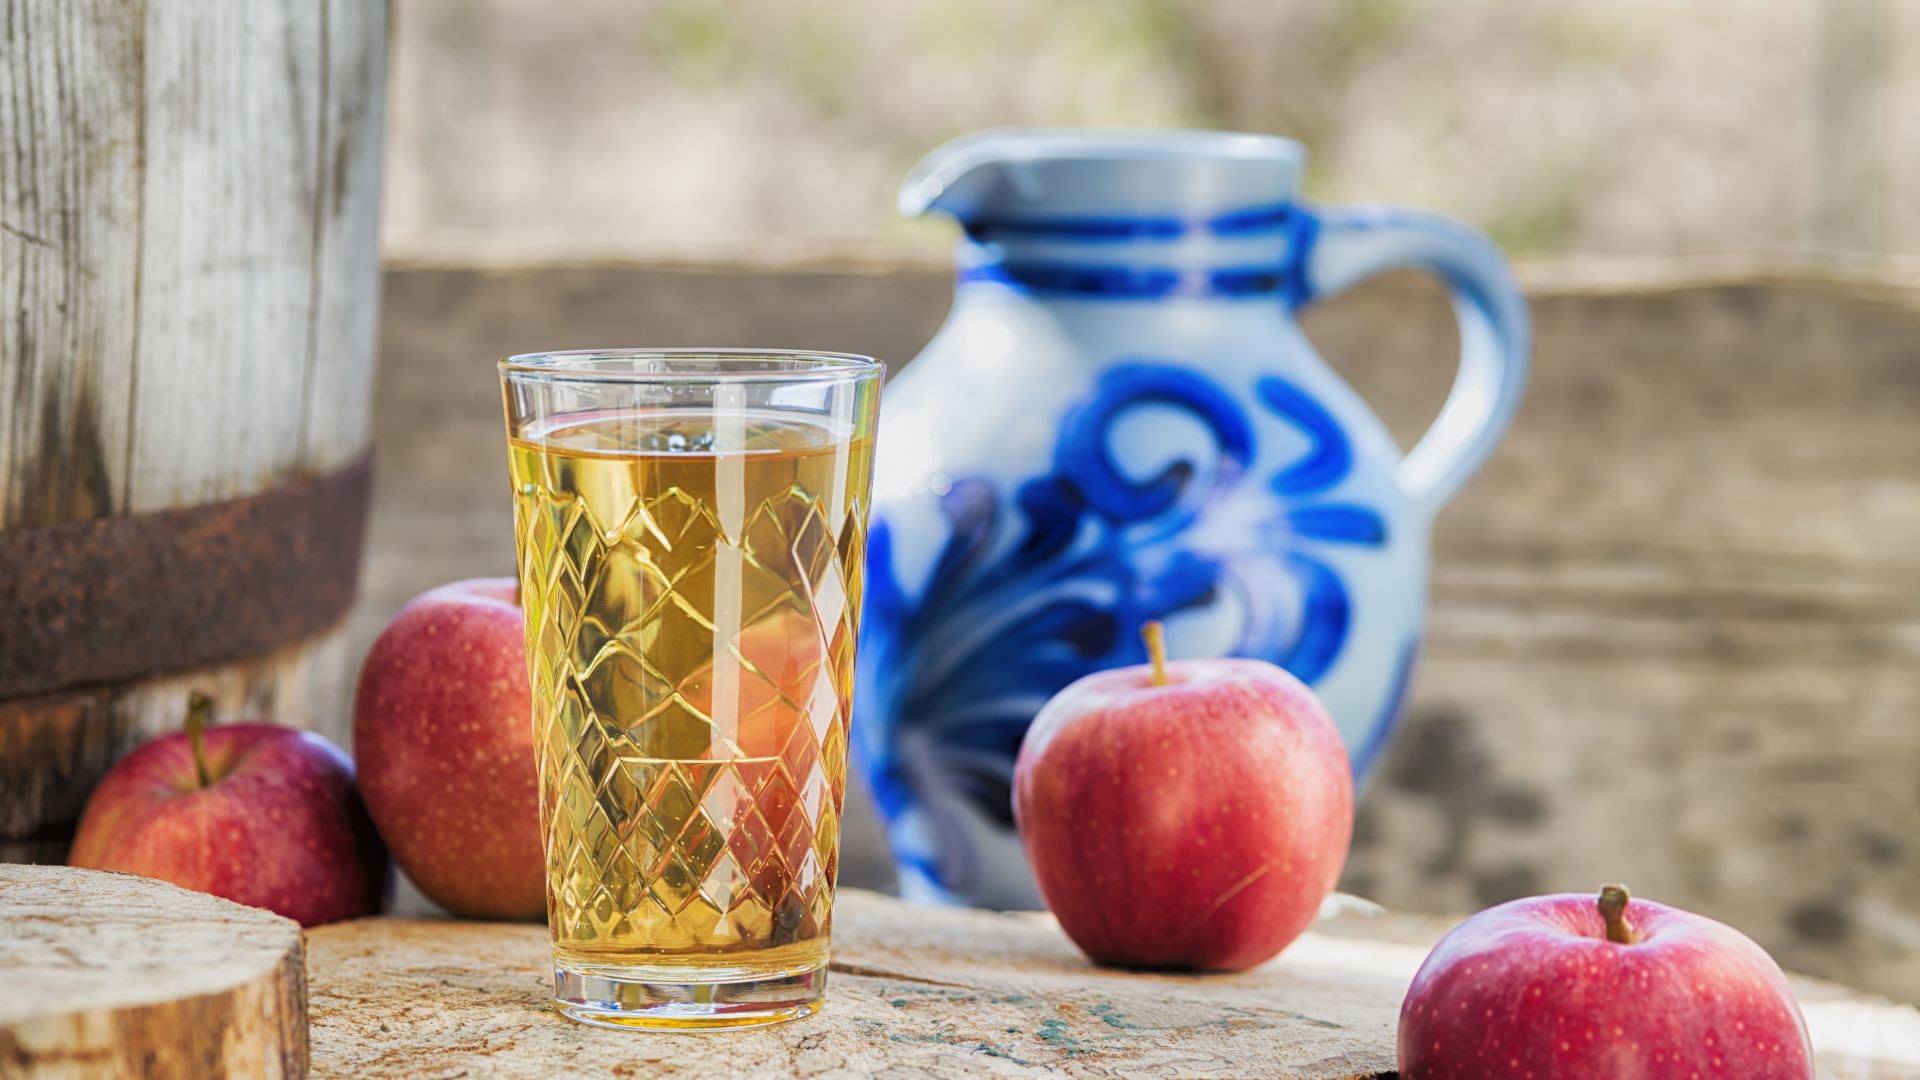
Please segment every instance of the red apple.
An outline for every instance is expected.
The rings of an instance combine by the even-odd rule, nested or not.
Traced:
[[[1348,758],[1334,724],[1311,690],[1277,666],[1245,658],[1164,663],[1158,624],[1145,628],[1153,665],[1114,669],[1077,680],[1044,705],[1026,737],[1015,765],[1013,799],[1016,820],[1043,897],[1069,937],[1096,962],[1140,966],[1239,970],[1275,957],[1310,924],[1343,868],[1353,826],[1353,786]]]
[[[726,840],[739,866],[758,866],[752,877],[753,888],[771,907],[791,903],[804,908],[804,898],[834,879],[837,857],[798,878],[815,838],[814,825],[837,814],[839,793],[828,786],[813,787],[808,781],[817,776],[829,779],[836,773],[822,765],[816,721],[838,720],[832,714],[815,715],[823,707],[830,709],[845,698],[837,694],[821,702],[820,693],[837,668],[823,665],[818,625],[808,616],[792,611],[775,613],[747,627],[732,642],[738,666],[760,674],[734,673],[735,701],[721,703],[720,713],[738,715],[734,738],[738,751],[734,771],[751,797],[737,808]],[[685,692],[694,707],[713,716],[711,665],[685,683]]]
[[[367,806],[399,865],[426,895],[457,915],[529,919],[545,912],[545,873],[522,613],[512,578],[463,580],[431,590],[410,602],[374,642],[362,670],[355,700],[353,735]]]
[[[352,764],[343,753],[319,735],[258,722],[205,727],[211,702],[194,693],[186,731],[155,738],[122,759],[91,793],[70,853],[72,866],[139,874],[275,912],[309,926],[376,913],[385,897],[388,857],[355,789]]]
[[[1814,1076],[1810,1042],[1797,1003],[1780,969],[1755,942],[1721,922],[1629,896],[1621,886],[1607,886],[1599,896],[1567,894],[1520,899],[1481,912],[1451,930],[1419,969],[1402,1007],[1398,1037],[1399,1069],[1406,1080],[1508,1076],[1563,1080],[1664,1080],[1671,1077],[1726,1077],[1744,1080],[1797,1080]]]

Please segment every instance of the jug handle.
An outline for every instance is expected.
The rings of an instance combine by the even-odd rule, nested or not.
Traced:
[[[1360,281],[1387,270],[1412,267],[1432,271],[1448,289],[1459,327],[1461,354],[1456,377],[1437,418],[1399,464],[1396,477],[1412,508],[1428,519],[1478,470],[1509,424],[1522,393],[1529,369],[1530,335],[1527,307],[1497,248],[1479,233],[1448,219],[1395,208],[1335,207],[1306,209],[1305,303],[1340,292]]]

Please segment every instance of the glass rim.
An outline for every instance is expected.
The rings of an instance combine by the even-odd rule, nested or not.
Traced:
[[[861,354],[808,350],[694,347],[640,347],[561,350],[510,355],[496,364],[503,378],[525,377],[542,381],[624,384],[664,383],[721,384],[752,383],[798,383],[851,381],[884,374],[885,363]],[[718,361],[708,370],[643,371],[602,366],[609,363],[648,359]]]

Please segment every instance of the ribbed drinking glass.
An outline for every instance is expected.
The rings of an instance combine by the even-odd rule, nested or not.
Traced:
[[[875,418],[882,366],[862,356],[753,351],[634,350],[530,354],[501,361],[545,848],[557,1003],[572,1018],[612,1026],[680,1030],[773,1023],[817,1011],[824,992],[843,796]]]

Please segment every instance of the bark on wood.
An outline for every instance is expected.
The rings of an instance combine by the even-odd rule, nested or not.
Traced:
[[[192,1078],[305,1076],[308,1062],[302,937],[298,924],[278,916],[145,878],[66,868],[0,865],[0,1075],[33,1080],[107,1075]]]
[[[386,0],[207,4],[194,0],[0,0],[0,302],[9,315],[0,326],[0,530],[178,507],[250,494],[298,476],[342,466],[367,449],[379,281],[377,231],[387,29]],[[56,776],[23,773],[0,761],[0,857],[59,854],[71,804],[130,738],[174,723],[184,686],[89,687],[55,699],[0,704],[0,733],[59,762]],[[250,659],[194,678],[277,710],[274,718],[344,736],[348,692],[336,631],[282,657]],[[49,801],[29,806],[32,790],[49,791]]]
[[[1538,342],[1534,380],[1507,443],[1437,524],[1431,626],[1404,727],[1366,794],[1346,888],[1402,909],[1467,910],[1517,895],[1628,880],[1638,893],[1716,915],[1748,931],[1791,966],[1920,1000],[1920,737],[1920,321],[1920,292],[1856,281],[1667,269],[1664,275],[1585,264],[1529,272]],[[376,432],[382,450],[365,599],[353,618],[356,656],[404,599],[439,581],[511,568],[511,527],[501,470],[498,386],[488,358],[509,351],[653,339],[867,351],[897,365],[909,359],[944,317],[952,280],[947,267],[848,266],[801,270],[601,266],[390,271]],[[1307,332],[1405,443],[1429,421],[1451,378],[1452,318],[1438,290],[1407,280],[1378,282],[1306,313]],[[881,885],[888,875],[864,801],[853,801],[842,879]]]
[[[1391,1075],[1399,1003],[1415,970],[1445,926],[1433,920],[1343,915],[1297,941],[1280,959],[1250,973],[1196,976],[1132,973],[1091,967],[1046,917],[918,907],[855,889],[839,897],[826,1008],[807,1021],[704,1038],[664,1038],[584,1027],[552,1010],[547,934],[538,926],[380,919],[325,926],[309,935],[313,1060],[316,1075],[367,1077],[470,1074],[505,1078],[561,1075],[892,1076],[1126,1076],[1347,1078]],[[1797,980],[1825,1076],[1898,1076],[1920,1066],[1920,1012],[1824,984]]]

